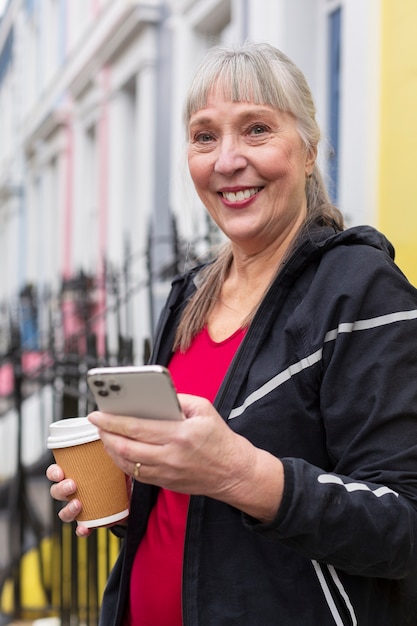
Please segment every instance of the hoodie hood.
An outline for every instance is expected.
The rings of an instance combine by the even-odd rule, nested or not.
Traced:
[[[352,227],[340,232],[336,232],[329,228],[315,226],[308,229],[303,238],[303,241],[309,240],[317,245],[317,247],[324,252],[338,246],[343,246],[360,245],[369,246],[384,252],[394,261],[395,255],[395,251],[393,246],[385,236],[373,227],[369,226],[358,226]]]

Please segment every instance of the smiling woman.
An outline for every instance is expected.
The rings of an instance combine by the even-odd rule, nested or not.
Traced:
[[[219,89],[214,89],[203,112],[198,112],[191,117],[188,159],[190,173],[198,194],[213,219],[231,241],[234,248],[234,257],[239,263],[239,257],[262,252],[272,243],[274,261],[281,259],[293,236],[293,229],[298,230],[306,215],[305,182],[314,167],[316,150],[304,147],[298,132],[295,118],[291,115],[272,108],[245,102],[237,103],[224,100],[218,95]],[[200,113],[204,113],[203,124],[200,119]]]
[[[417,572],[417,544],[410,539],[417,535],[417,451],[414,434],[417,424],[417,292],[393,263],[393,249],[384,236],[368,226],[344,230],[342,215],[330,202],[316,162],[319,134],[312,97],[303,75],[287,57],[269,45],[249,43],[235,49],[213,48],[202,62],[191,85],[186,106],[189,171],[203,205],[229,240],[212,264],[197,267],[174,281],[159,325],[151,362],[167,366],[175,383],[185,420],[152,420],[95,412],[88,417],[99,429],[106,449],[118,466],[134,480],[126,539],[104,594],[101,626],[260,626],[325,626],[363,624],[374,626],[415,624],[413,585]],[[56,466],[50,466],[48,476],[56,481],[50,493],[64,501],[77,485]],[[82,507],[75,498],[60,511],[61,520],[74,521]],[[88,528],[78,526],[78,535],[90,534]]]
[[[190,86],[185,111],[189,142],[188,159],[190,172],[198,194],[213,219],[231,241],[207,269],[201,287],[186,309],[178,330],[175,346],[185,349],[211,316],[211,331],[221,338],[233,329],[236,324],[246,326],[250,323],[276,270],[289,253],[302,224],[318,222],[342,230],[344,226],[341,214],[332,204],[316,162],[317,148],[320,132],[315,116],[315,105],[309,88],[301,71],[286,55],[268,45],[257,44],[238,49],[217,47],[204,59]],[[235,270],[248,271],[249,266],[254,269],[250,282]],[[220,334],[215,333],[214,319]],[[232,317],[233,310],[241,313]]]
[[[297,130],[297,121],[293,115],[269,106],[243,102],[236,103],[224,98],[222,86],[216,83],[208,96],[205,109],[191,115],[188,157],[189,170],[197,193],[212,218],[230,241],[233,260],[208,317],[208,327],[212,337],[221,340],[236,331],[260,301],[307,215],[306,182],[314,167],[316,148],[306,149]],[[238,311],[233,317],[229,311]]]

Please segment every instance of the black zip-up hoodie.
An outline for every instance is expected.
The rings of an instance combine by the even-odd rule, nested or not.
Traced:
[[[215,406],[233,430],[283,460],[285,476],[284,498],[274,521],[266,526],[222,502],[201,496],[191,497],[184,554],[183,587],[183,626],[402,626],[417,625],[417,293],[393,262],[393,248],[381,234],[369,227],[356,227],[337,234],[327,228],[312,227],[302,239],[266,294],[217,395]],[[103,601],[101,626],[120,626],[128,592],[130,568],[158,490],[136,483],[133,493],[129,525],[121,555],[111,575]],[[169,363],[175,329],[186,301],[195,289],[195,271],[175,280],[159,324],[152,362]]]

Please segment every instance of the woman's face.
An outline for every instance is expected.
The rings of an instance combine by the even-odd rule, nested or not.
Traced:
[[[190,119],[188,157],[189,170],[197,192],[212,218],[231,241],[251,254],[271,246],[280,245],[293,237],[305,219],[306,213],[305,183],[314,166],[315,151],[307,151],[298,133],[295,118],[290,114],[265,105],[259,105],[248,102],[232,102],[224,98],[220,89],[212,91],[205,108],[194,113]]]

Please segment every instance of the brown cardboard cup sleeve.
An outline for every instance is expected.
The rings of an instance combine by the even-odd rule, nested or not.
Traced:
[[[82,504],[82,510],[76,521],[87,527],[97,527],[115,523],[127,517],[129,512],[129,502],[126,483],[126,476],[115,464],[105,450],[98,433],[98,429],[84,417],[64,419],[50,424],[50,432],[47,445],[52,451],[56,462],[63,470],[66,478],[74,479],[78,490],[70,497],[79,499]]]

